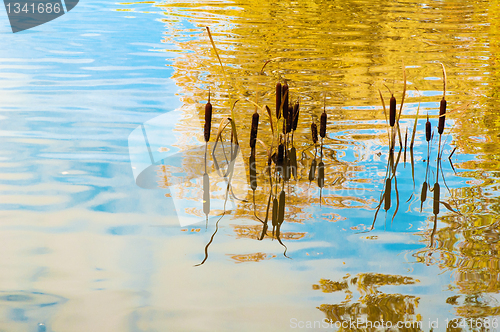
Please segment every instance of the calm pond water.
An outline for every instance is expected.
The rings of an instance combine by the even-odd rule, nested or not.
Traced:
[[[317,330],[376,331],[368,324],[403,325],[393,331],[439,331],[500,330],[499,187],[500,117],[497,108],[499,86],[500,3],[493,1],[386,2],[378,1],[230,1],[113,3],[87,0],[56,21],[13,35],[5,13],[0,23],[0,133],[3,139],[0,148],[0,236],[2,245],[0,285],[0,331],[257,331]],[[291,101],[300,100],[300,118],[293,138],[298,172],[285,182],[273,163],[270,178],[265,168],[268,156],[263,144],[256,143],[256,192],[250,188],[250,126],[255,103],[275,109],[275,83],[288,81]],[[218,171],[211,152],[220,121],[232,115],[241,147],[228,191],[227,179]],[[389,139],[379,88],[388,107],[391,89],[399,105],[404,88],[403,65],[407,83],[400,124],[402,136],[410,139],[418,111],[414,149],[389,151]],[[209,154],[204,166],[203,118],[209,87],[214,111]],[[438,117],[443,88],[441,62],[446,69],[447,121],[439,148]],[[311,122],[319,123],[324,107],[328,116],[327,136],[314,148],[311,139]],[[231,167],[229,126],[215,154],[223,171]],[[276,145],[266,112],[260,111],[259,139],[268,147]],[[271,205],[283,195],[286,199],[283,223],[273,231]],[[209,26],[227,75],[221,70],[204,27]],[[204,173],[209,177],[211,210],[206,209]],[[434,134],[429,144],[424,137],[427,114]],[[270,205],[267,231],[262,228]],[[311,164],[318,166],[310,181]],[[230,105],[239,98],[232,114]]]

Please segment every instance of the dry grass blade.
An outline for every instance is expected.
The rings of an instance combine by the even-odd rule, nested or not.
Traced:
[[[217,134],[215,140],[214,148],[213,149],[213,153],[215,153],[215,148],[216,150],[217,143],[221,136],[223,131],[227,126],[231,122],[229,118],[223,118],[220,123],[219,126]]]
[[[279,60],[283,59],[283,57],[277,57],[270,59],[266,61],[261,69],[260,73],[262,76],[264,69],[268,63]]]
[[[274,137],[274,127],[273,123],[272,114],[270,109],[266,104],[265,106],[266,110],[268,115],[271,127],[271,130]]]
[[[400,146],[402,146],[402,140],[400,131],[400,127],[399,123],[401,116],[405,98],[407,82],[405,66],[403,60],[402,64],[403,72],[403,79],[404,83],[402,97],[401,104],[398,116],[396,121],[396,125],[398,134],[398,137],[400,142]]]
[[[457,148],[458,147],[455,147],[450,154],[448,158],[448,159],[452,159],[451,158],[455,152]]]
[[[387,126],[389,126],[388,118],[387,117],[387,113],[384,100],[381,92],[380,89],[378,89],[379,93],[383,108],[385,118]],[[390,135],[389,131],[387,131],[389,140],[390,140]]]
[[[446,77],[446,73],[444,65],[441,63],[439,64],[442,66],[443,76],[443,99],[445,98],[446,90],[446,82],[447,78]]]
[[[233,133],[236,145],[240,145],[238,143],[238,141],[236,126],[234,121],[235,117],[234,114],[234,110],[236,103],[240,100],[236,100],[233,105],[231,109],[231,121],[232,133]]]
[[[223,74],[227,80],[226,74],[222,63],[222,62],[218,53],[213,39],[210,30],[208,26],[206,27],[209,37],[209,38],[213,47],[213,49],[220,64]]]
[[[414,145],[414,143],[416,132],[417,124],[419,115],[420,103],[419,104],[417,110],[417,111],[414,123],[414,128],[413,128],[411,140],[410,145],[410,149],[412,149]]]

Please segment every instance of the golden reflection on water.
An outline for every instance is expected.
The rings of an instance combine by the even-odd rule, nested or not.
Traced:
[[[364,160],[386,154],[386,149],[370,150],[370,146],[383,147],[388,143],[378,92],[386,84],[394,91],[399,103],[403,87],[401,65],[404,60],[408,81],[406,106],[403,110],[402,130],[411,129],[418,102],[421,116],[427,113],[435,123],[442,89],[440,62],[448,69],[447,96],[450,113],[447,117],[447,144],[458,147],[455,156],[469,156],[455,161],[458,174],[446,174],[446,180],[456,176],[476,179],[465,186],[451,186],[448,203],[461,213],[451,213],[441,206],[441,213],[435,217],[441,226],[432,229],[434,216],[428,217],[430,228],[420,232],[421,240],[427,246],[414,254],[418,262],[453,271],[454,286],[461,295],[447,302],[455,308],[456,314],[465,317],[484,317],[498,314],[499,308],[480,295],[500,291],[499,229],[497,221],[500,210],[497,191],[500,147],[500,117],[496,110],[499,98],[500,4],[496,1],[453,1],[422,3],[407,1],[392,2],[372,1],[309,1],[291,2],[246,0],[227,2],[172,2],[155,4],[164,11],[165,40],[186,51],[173,62],[175,83],[180,87],[180,96],[184,104],[196,105],[201,119],[210,86],[214,110],[214,125],[229,114],[229,99],[239,99],[236,122],[244,158],[251,154],[248,145],[251,115],[255,107],[244,98],[274,107],[274,84],[285,79],[289,82],[291,94],[301,100],[301,118],[295,140],[298,152],[310,146],[310,118],[319,118],[325,94],[329,133],[339,133],[326,139],[324,150],[326,167],[325,184],[331,190],[323,195],[321,204],[342,209],[373,208],[378,202],[378,195],[371,192],[352,196],[341,191],[384,179],[362,178],[357,176],[367,168]],[[338,320],[341,315],[368,315],[369,319],[415,320],[419,299],[409,295],[380,293],[374,285],[360,285],[359,280],[367,280],[367,275],[361,274],[355,284],[371,290],[355,304],[324,304],[320,308],[329,320]],[[306,208],[320,203],[318,195],[310,195],[311,186],[307,180],[312,154],[297,155],[299,180],[293,184],[295,192],[287,197],[287,222],[300,224],[321,216],[312,215]],[[265,189],[266,175],[260,171],[258,178],[262,190],[255,192],[255,213],[261,216],[265,214],[269,188]],[[205,25],[210,27],[220,55],[231,80],[225,81],[204,29]],[[233,225],[235,236],[257,238],[262,232],[262,224],[253,226]],[[266,115],[262,114],[258,137],[270,144],[271,133]],[[346,280],[339,284],[322,278],[317,290],[348,289]],[[235,218],[253,218],[248,212],[254,209],[249,198],[234,214]],[[270,259],[267,253],[231,256],[237,261]],[[343,160],[346,151],[369,146],[351,162]],[[308,233],[282,232],[282,239],[302,239]],[[400,276],[378,276],[388,283],[412,279]],[[267,157],[264,151],[257,151],[257,163],[265,165]],[[425,146],[422,129],[417,130],[417,145]],[[265,61],[277,57],[281,59],[268,64],[263,75],[259,73]],[[187,125],[181,121],[178,132],[186,131]],[[380,307],[380,301],[387,303],[388,311]],[[353,225],[357,229],[366,230],[365,226]],[[445,193],[445,184],[441,182],[441,192]],[[340,214],[333,221],[346,217]]]

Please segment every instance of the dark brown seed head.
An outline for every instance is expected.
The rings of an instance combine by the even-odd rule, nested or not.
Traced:
[[[256,112],[255,112],[252,117],[251,131],[250,136],[250,146],[252,150],[255,149],[256,142],[258,130],[259,118],[259,114]]]
[[[273,200],[272,211],[272,223],[273,227],[276,227],[278,224],[278,201],[275,197]]]
[[[393,127],[395,123],[396,115],[396,99],[393,94],[390,99],[390,107],[389,122],[391,127]]]
[[[317,125],[313,122],[311,125],[312,139],[314,144],[316,144],[318,140],[318,138]]]
[[[384,206],[384,208],[386,211],[390,209],[391,205],[391,179],[387,177],[386,182],[384,197],[385,201]]]
[[[293,112],[293,124],[292,129],[295,131],[297,129],[299,114],[300,109],[299,102],[298,102],[294,105]]]
[[[323,138],[325,138],[326,134],[327,116],[326,111],[325,111],[321,114],[320,123],[320,136]]]
[[[286,133],[287,133],[291,132],[293,125],[293,107],[290,105],[289,104],[288,110],[289,110],[287,115],[286,124]]]
[[[281,83],[278,82],[276,85],[276,116],[278,120],[281,118],[281,111],[280,106],[281,108],[282,94],[282,87]]]
[[[325,169],[323,161],[319,161],[321,162],[318,165],[318,186],[321,188],[325,187],[324,186],[324,180],[325,174],[324,167]]]
[[[289,97],[289,88],[287,83],[285,82],[282,87],[282,94],[283,112],[282,114],[285,120],[288,119],[288,115]]]
[[[424,181],[423,186],[422,184],[421,197],[421,202],[425,202],[427,197],[427,190],[428,186],[427,182]]]
[[[282,190],[279,197],[279,201],[278,220],[278,226],[282,224],[284,220],[285,208],[285,192]]]
[[[439,116],[440,114],[438,125],[438,133],[441,135],[443,133],[445,124],[445,119],[446,109],[447,103],[445,99],[443,98],[440,103],[440,111]]]
[[[297,165],[296,152],[296,148],[294,147],[292,147],[289,152],[288,154],[289,158],[289,163],[291,170],[291,172],[294,178],[297,179]]]
[[[212,105],[210,102],[210,93],[208,102],[205,107],[205,119],[204,132],[204,136],[205,142],[208,142],[210,138],[211,127],[212,115]]]
[[[426,141],[428,141],[428,143],[431,139],[431,133],[432,129],[431,124],[428,118],[427,117],[426,128]]]
[[[433,190],[434,194],[433,205],[433,214],[435,215],[439,214],[440,193],[440,186],[437,182],[434,184],[434,188]]]
[[[278,165],[282,165],[284,160],[284,143],[282,143],[278,145],[278,151],[276,159],[276,164]]]
[[[250,182],[251,188],[254,192],[256,190],[257,186],[256,166],[255,158],[255,154],[252,153],[249,160],[250,174]]]
[[[315,179],[316,167],[316,159],[314,159],[311,164],[309,175],[309,181],[313,181]]]

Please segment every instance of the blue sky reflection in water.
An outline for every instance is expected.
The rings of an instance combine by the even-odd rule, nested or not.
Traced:
[[[204,3],[111,3],[86,1],[59,19],[34,29],[12,35],[6,14],[0,26],[3,45],[0,51],[0,106],[2,146],[0,150],[0,189],[2,253],[0,328],[11,331],[35,330],[42,323],[47,331],[240,330],[290,330],[290,319],[306,321],[363,317],[369,310],[389,319],[420,320],[425,326],[429,319],[494,317],[497,312],[497,184],[496,163],[497,117],[493,111],[496,95],[497,5],[481,1],[474,4],[444,3],[434,8],[422,3],[394,3],[386,7],[377,2],[346,3],[306,2],[288,8],[275,4],[210,2]],[[319,118],[324,94],[327,90],[328,134],[323,151],[327,174],[321,207],[315,182],[298,181],[287,187],[292,204],[288,205],[282,231],[289,259],[283,256],[283,247],[269,236],[258,242],[254,236],[261,224],[252,216],[252,205],[243,204],[221,221],[206,264],[196,268],[212,235],[216,218],[185,228],[179,227],[172,198],[168,189],[146,190],[135,185],[129,157],[128,138],[136,127],[168,112],[194,106],[202,117],[208,86],[213,90],[214,129],[227,110],[227,91],[203,28],[210,25],[225,65],[249,99],[255,90],[263,93],[261,100],[272,106],[274,85],[279,78],[289,78],[292,94],[301,98],[303,116],[294,140],[299,153],[308,147],[311,114]],[[377,89],[388,98],[385,82],[401,100],[401,59],[407,64],[408,90],[402,128],[410,130],[420,101],[420,117],[414,154],[415,190],[408,156],[398,164],[397,177],[400,206],[396,217],[391,221],[397,202],[393,184],[390,210],[381,209],[372,232],[360,233],[370,229],[384,185],[388,157],[386,128]],[[447,97],[450,111],[444,139],[445,156],[457,145],[453,160],[457,175],[443,157],[443,172],[450,194],[440,176],[441,201],[460,208],[461,216],[440,205],[433,250],[428,249],[434,221],[431,191],[420,213],[420,189],[426,172],[427,146],[423,138],[424,116],[429,112],[434,127],[442,89],[439,62],[445,63],[448,73]],[[248,159],[248,122],[254,107],[241,100],[238,122],[244,160]],[[181,121],[173,134],[179,143],[201,136],[201,128],[193,129]],[[436,176],[437,135],[434,139],[428,175],[431,187]],[[306,179],[312,156],[309,149],[299,159],[299,176]],[[261,173],[257,210],[262,215],[267,197],[262,186],[266,179]],[[265,60],[282,55],[287,59],[269,66],[264,76],[256,76]],[[269,143],[270,129],[262,127],[258,137]],[[276,34],[278,27],[287,26],[287,35]],[[256,162],[263,166],[264,152],[259,151]],[[339,21],[323,19],[327,14]]]

